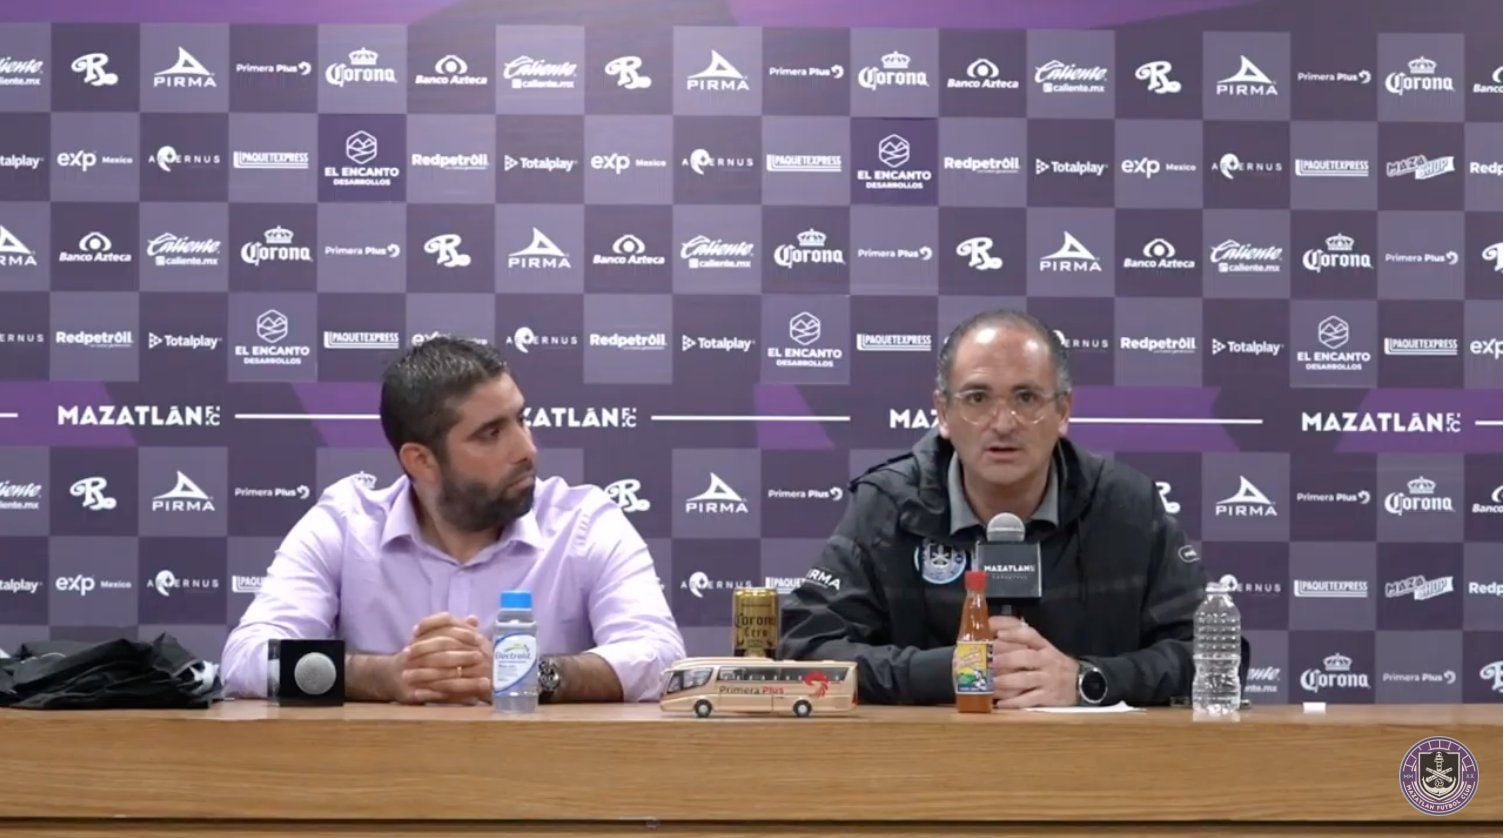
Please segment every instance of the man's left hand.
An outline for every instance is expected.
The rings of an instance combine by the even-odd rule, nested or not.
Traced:
[[[1010,650],[993,657],[994,694],[997,708],[1016,709],[1040,706],[1072,706],[1078,703],[1078,664],[1047,641],[1033,628],[1016,617],[991,617],[991,627],[995,630],[999,648],[1004,646]]]

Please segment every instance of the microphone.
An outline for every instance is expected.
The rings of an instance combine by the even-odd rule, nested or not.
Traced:
[[[987,526],[987,540],[976,544],[976,566],[987,573],[987,597],[998,614],[1011,616],[1022,607],[1036,602],[1042,597],[1042,561],[1039,545],[1025,542],[1025,528],[1021,519],[1012,513],[999,513],[992,518]]]

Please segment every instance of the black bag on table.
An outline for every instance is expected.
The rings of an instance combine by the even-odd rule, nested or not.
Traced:
[[[173,637],[165,633],[150,642],[122,638],[98,643],[65,640],[32,642],[21,645],[14,657],[0,658],[0,707],[31,709],[122,709],[127,708],[202,709],[221,699],[222,686],[217,666],[192,655]]]

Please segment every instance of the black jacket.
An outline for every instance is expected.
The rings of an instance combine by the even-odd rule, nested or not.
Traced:
[[[778,652],[783,658],[852,660],[858,663],[861,699],[875,703],[935,704],[954,701],[950,661],[965,597],[957,560],[946,573],[933,573],[940,585],[924,579],[919,560],[928,541],[934,556],[956,547],[968,557],[975,538],[951,539],[947,471],[954,448],[934,430],[921,439],[909,453],[877,466],[850,483],[851,504],[806,580],[783,602],[783,633]],[[1137,471],[1060,440],[1057,453],[1060,462],[1059,525],[1042,540],[1043,599],[1021,610],[1023,618],[1062,653],[1099,665],[1109,680],[1108,703],[1159,704],[1189,694],[1193,673],[1191,650],[1194,612],[1203,599],[1207,572],[1175,520],[1166,514],[1152,481]]]

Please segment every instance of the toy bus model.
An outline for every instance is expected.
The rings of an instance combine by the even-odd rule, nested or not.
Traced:
[[[716,712],[771,713],[789,712],[798,717],[851,711],[858,704],[855,662],[778,660],[756,657],[706,657],[682,659],[667,670],[660,703],[663,710],[671,712],[692,711],[702,719]]]

